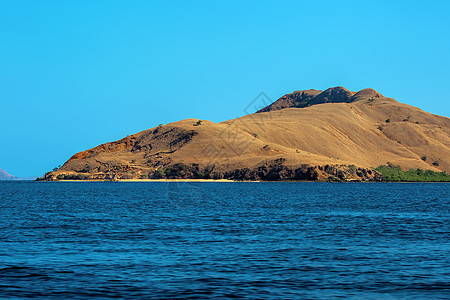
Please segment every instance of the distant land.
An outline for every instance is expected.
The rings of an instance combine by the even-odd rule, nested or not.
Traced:
[[[406,178],[402,172],[416,172],[408,178],[418,178],[427,171],[428,180],[433,181],[435,177],[445,182],[450,170],[450,118],[434,115],[384,96],[373,89],[365,89],[355,93],[340,86],[324,90],[302,90],[285,95],[273,103],[252,114],[219,123],[204,120],[188,119],[155,127],[97,147],[75,154],[59,169],[46,174],[39,180],[78,180],[168,179],[286,180],[337,181],[380,181]]]
[[[15,176],[11,175],[4,170],[0,168],[0,180],[14,180],[19,179]]]
[[[4,170],[0,168],[0,180],[35,180],[37,177],[18,177],[11,175]]]

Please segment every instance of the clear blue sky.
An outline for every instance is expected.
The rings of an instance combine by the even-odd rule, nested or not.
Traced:
[[[0,92],[2,128],[0,138],[0,167],[17,176],[37,176],[66,161],[74,153],[165,123],[187,118],[206,119],[217,122],[243,115],[244,108],[262,91],[274,99],[295,90],[315,88],[321,90],[334,86],[342,86],[355,91],[369,87],[397,100],[436,114],[450,116],[450,24],[450,1],[124,1],[42,1],[2,0],[0,4]]]

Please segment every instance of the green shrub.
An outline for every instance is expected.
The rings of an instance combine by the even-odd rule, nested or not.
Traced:
[[[421,169],[411,169],[407,171],[403,171],[400,167],[392,164],[388,164],[388,166],[382,165],[375,169],[375,170],[384,175],[385,179],[388,181],[413,182],[450,182],[450,175],[445,172],[435,172],[431,170],[427,170],[425,171]]]
[[[389,123],[391,122],[391,121],[390,117],[389,119],[388,119],[384,122]]]
[[[186,165],[182,163],[178,163],[166,168],[165,173],[166,177],[171,178],[175,177],[176,178],[184,176],[186,173]]]
[[[164,177],[165,175],[165,171],[162,169],[158,169],[157,171],[156,169],[156,174],[154,174],[158,177]]]
[[[423,156],[420,158],[424,161],[428,160],[427,159],[427,156]]]
[[[357,169],[358,168],[354,165],[349,165],[348,167],[350,172],[353,174],[355,174]]]

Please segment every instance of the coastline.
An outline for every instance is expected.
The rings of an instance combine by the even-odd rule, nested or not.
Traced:
[[[119,179],[118,182],[239,182],[235,180],[221,179]]]
[[[257,180],[239,180],[217,179],[126,179],[106,180],[102,180],[97,180],[24,180],[24,181],[47,182],[149,182],[153,183],[158,182],[188,182],[219,183],[223,183],[244,182],[248,183],[261,182],[276,182],[280,183],[285,182],[299,182],[306,183],[304,182],[313,183],[367,183],[430,183],[450,183],[450,182],[446,181],[390,181],[386,180],[384,181],[358,181],[354,180],[342,181],[326,181],[318,180],[314,181],[308,180],[281,180],[277,181]],[[4,180],[4,182],[10,181],[18,181],[16,180]]]
[[[46,181],[49,182],[241,182],[236,180],[220,179],[169,179],[117,179],[115,180],[64,180]],[[251,181],[254,182],[261,182],[259,181]]]

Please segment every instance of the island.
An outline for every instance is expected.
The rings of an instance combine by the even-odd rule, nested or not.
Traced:
[[[450,118],[434,115],[384,96],[373,89],[364,89],[355,93],[342,87],[334,87],[326,90],[300,90],[283,96],[269,105],[239,118],[216,123],[207,120],[187,119],[155,127],[75,154],[59,168],[47,173],[37,180],[51,181],[68,180],[102,180],[197,179],[254,181],[450,181]]]

